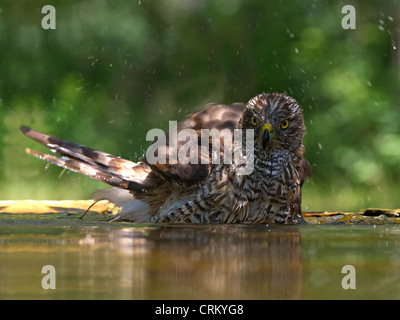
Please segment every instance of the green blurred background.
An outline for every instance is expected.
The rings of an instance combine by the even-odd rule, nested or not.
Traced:
[[[0,199],[87,199],[92,191],[107,186],[74,173],[68,172],[25,154],[25,146],[42,151],[46,149],[20,134],[19,126],[23,124],[44,132],[137,161],[149,145],[144,136],[150,128],[168,128],[168,120],[178,120],[209,102],[229,103],[247,100],[260,92],[285,92],[295,98],[303,108],[308,132],[305,138],[306,155],[312,165],[314,176],[305,184],[303,206],[306,211],[343,210],[356,210],[366,207],[399,208],[400,118],[399,76],[400,1],[380,0],[346,1],[299,0],[287,1],[204,0],[124,1],[82,0],[54,1],[3,0],[0,4]],[[356,7],[356,30],[345,30],[341,27],[342,7],[350,3]],[[52,4],[56,10],[56,30],[42,30],[42,6]]]

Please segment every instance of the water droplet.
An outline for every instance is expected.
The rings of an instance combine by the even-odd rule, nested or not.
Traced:
[[[299,52],[298,48],[295,48],[294,50],[296,54],[299,54]]]

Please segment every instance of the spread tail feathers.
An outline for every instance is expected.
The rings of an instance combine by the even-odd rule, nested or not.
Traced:
[[[56,165],[87,176],[106,183],[113,186],[133,191],[141,190],[143,187],[142,183],[145,180],[151,169],[142,163],[137,163],[127,160],[99,151],[68,141],[57,138],[34,130],[24,126],[19,127],[23,134],[49,148],[51,151],[61,155],[61,158],[54,156],[37,152],[28,148],[26,150],[27,153]]]

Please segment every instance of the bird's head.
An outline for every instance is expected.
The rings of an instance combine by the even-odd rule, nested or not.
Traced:
[[[304,120],[301,108],[294,99],[283,94],[274,93],[270,94],[263,93],[249,100],[242,115],[239,126],[242,129],[254,129],[254,145],[255,149],[262,153],[267,154],[279,151],[287,151],[299,157],[300,158],[304,152],[303,139],[306,129],[304,124]]]

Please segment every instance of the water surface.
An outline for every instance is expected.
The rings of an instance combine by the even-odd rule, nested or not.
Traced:
[[[400,299],[400,226],[395,224],[373,225],[339,225],[331,224],[296,226],[202,225],[140,225],[80,220],[74,217],[66,219],[51,219],[43,215],[39,218],[19,215],[17,219],[3,217],[0,221],[0,299],[321,299],[337,298],[342,299]],[[43,289],[42,280],[45,275],[40,272],[45,264],[54,266],[56,273],[56,289]],[[346,264],[354,266],[356,273],[356,289],[342,289],[343,269]]]

